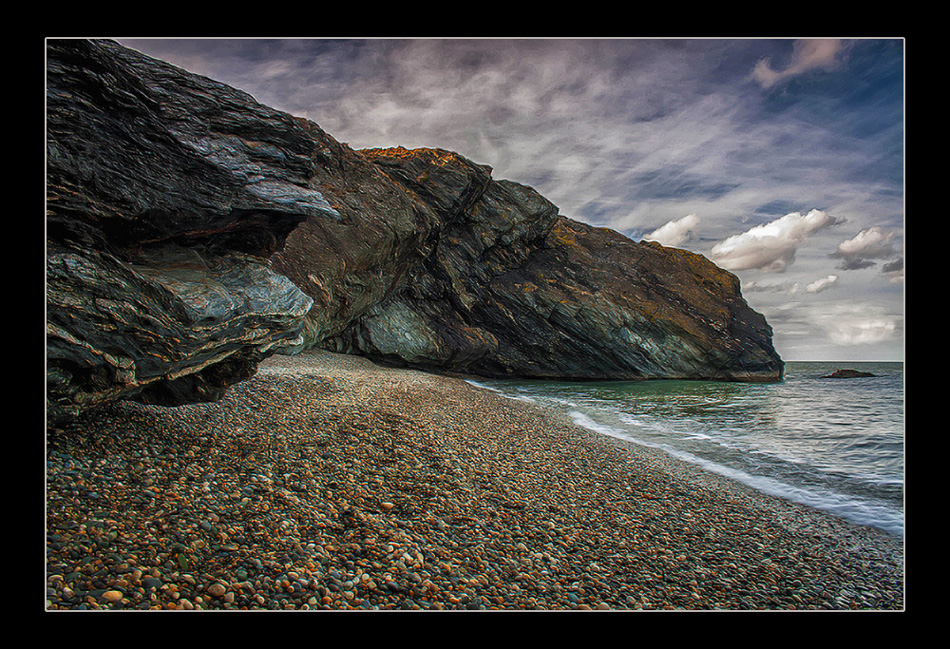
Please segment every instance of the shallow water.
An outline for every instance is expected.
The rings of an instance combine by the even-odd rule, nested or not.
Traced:
[[[788,362],[783,382],[767,384],[699,381],[567,382],[510,380],[472,382],[513,397],[555,406],[568,414],[578,424],[595,431],[666,451],[677,457],[739,481],[761,491],[828,511],[855,522],[904,536],[904,388],[902,363],[845,363]],[[820,378],[842,367],[871,372],[875,377],[844,379]]]

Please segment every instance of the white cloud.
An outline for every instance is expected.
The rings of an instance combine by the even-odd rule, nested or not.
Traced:
[[[854,237],[841,243],[832,256],[836,257],[869,259],[870,258],[886,258],[894,255],[894,250],[891,242],[895,235],[894,231],[888,231],[876,226],[874,226],[861,231]]]
[[[780,293],[796,296],[800,291],[800,282],[791,282],[763,283],[755,281],[749,281],[742,284],[742,289],[743,293],[759,292]]]
[[[827,277],[819,279],[805,286],[805,291],[809,293],[819,293],[830,288],[836,284],[838,279],[837,275],[828,275]]]
[[[766,58],[759,61],[752,72],[752,78],[761,84],[764,88],[768,88],[786,79],[817,69],[830,70],[837,64],[837,57],[842,48],[841,39],[808,39],[796,41],[793,47],[792,59],[787,67],[783,70],[772,70],[770,59]]]
[[[836,220],[825,212],[814,209],[803,216],[800,212],[792,212],[774,221],[757,226],[741,234],[732,236],[716,244],[711,251],[712,258],[719,265],[728,270],[760,269],[764,271],[781,272],[794,261],[796,251],[807,239],[810,234],[835,224]]]
[[[644,236],[643,239],[657,242],[666,246],[679,246],[688,241],[695,232],[700,220],[696,214],[692,213],[677,220],[670,221],[652,232]]]
[[[758,292],[781,293],[796,296],[803,290],[800,282],[789,282],[763,283],[755,281],[747,281],[742,284],[742,292]],[[814,281],[804,286],[804,292],[817,294],[837,285],[838,276],[834,275],[829,275]]]
[[[896,322],[889,320],[876,319],[864,321],[849,321],[833,323],[829,326],[829,336],[834,343],[845,345],[861,345],[874,344],[893,339],[898,331]]]
[[[896,314],[886,312],[880,305],[862,302],[841,302],[839,303],[826,303],[807,313],[806,318],[821,330],[830,342],[843,346],[874,345],[900,339],[903,334],[902,317]]]

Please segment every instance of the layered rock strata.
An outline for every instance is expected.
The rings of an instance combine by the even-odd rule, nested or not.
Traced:
[[[669,378],[765,381],[781,379],[783,366],[771,343],[771,327],[742,299],[738,279],[702,256],[648,242],[637,243],[609,229],[591,227],[560,215],[556,206],[528,186],[490,179],[491,170],[446,151],[398,149],[361,151],[438,214],[446,224],[431,255],[413,269],[403,287],[354,322],[339,335],[320,342],[322,346],[406,366],[495,377],[527,377],[561,379],[632,379]]]
[[[617,233],[572,221],[531,187],[492,178],[492,170],[449,151],[429,149],[352,150],[309,121],[261,105],[246,93],[144,56],[110,41],[50,40],[47,52],[47,357],[48,411],[53,420],[120,397],[170,405],[218,398],[228,386],[251,375],[266,356],[312,346],[366,356],[392,364],[486,376],[603,379],[684,378],[780,380],[783,364],[772,347],[770,326],[741,297],[737,278],[697,254],[627,239]]]
[[[302,220],[337,220],[339,216],[310,183],[316,146],[308,124],[259,104],[245,93],[148,58],[108,41],[50,40],[47,49],[47,415],[54,421],[94,405],[123,397],[170,404],[216,399],[228,385],[252,375],[258,361],[283,346],[302,344],[301,327],[313,300],[267,265],[268,258]]]

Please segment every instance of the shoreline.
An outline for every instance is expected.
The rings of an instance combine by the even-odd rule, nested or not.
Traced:
[[[251,379],[232,387],[220,402],[171,408],[122,403],[85,416],[65,430],[47,433],[47,608],[195,609],[648,610],[903,610],[903,539],[848,522],[821,511],[768,495],[660,452],[578,427],[564,415],[471,385],[464,379],[380,366],[358,357],[309,350],[298,356],[271,356]]]

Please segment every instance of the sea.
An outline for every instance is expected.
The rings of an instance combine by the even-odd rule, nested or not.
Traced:
[[[902,362],[838,363],[787,361],[783,382],[751,383],[667,380],[590,382],[563,382],[532,380],[477,380],[469,383],[515,398],[555,407],[571,417],[575,423],[596,432],[661,450],[677,458],[728,477],[760,491],[835,514],[856,523],[878,528],[901,538],[904,533],[904,366]],[[873,373],[873,377],[832,379],[823,377],[841,368]]]

